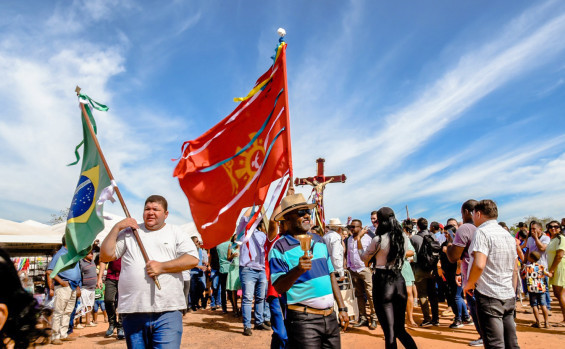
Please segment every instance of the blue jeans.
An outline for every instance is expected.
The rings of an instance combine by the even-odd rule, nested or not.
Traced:
[[[545,276],[544,280],[546,288],[545,297],[546,306],[549,311],[551,311],[551,296],[549,290],[549,280],[548,276]]]
[[[271,342],[270,349],[283,349],[287,347],[288,341],[288,336],[287,334],[282,311],[279,298],[272,296],[267,299],[267,303],[269,304],[271,315],[271,324],[273,332]]]
[[[182,332],[183,332],[182,315],[179,311],[171,311],[159,313],[135,313],[122,315],[123,327],[125,333],[127,346],[129,348],[160,348],[164,349],[169,348],[179,348],[181,344]]]
[[[251,328],[251,314],[253,299],[255,297],[255,324],[260,325],[263,321],[265,297],[267,285],[266,275],[264,270],[256,270],[246,267],[240,267],[240,278],[242,289],[242,311],[244,328]]]
[[[468,318],[469,316],[467,309],[467,306],[462,296],[462,286],[457,286],[456,290],[455,299],[456,308],[457,308],[455,315],[459,317],[459,320],[464,320]]]
[[[210,273],[210,280],[212,289],[212,293],[210,305],[212,307],[219,307],[222,305],[221,296],[221,287],[219,277],[219,272],[218,270],[214,270],[212,269]]]
[[[474,323],[475,328],[480,337],[482,338],[482,333],[479,325],[479,321],[477,311],[476,301],[474,296],[470,296],[469,294],[466,294],[467,306],[468,304],[469,311]]]

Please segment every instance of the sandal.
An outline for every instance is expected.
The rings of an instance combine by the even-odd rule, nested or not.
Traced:
[[[536,328],[540,328],[540,323],[533,323],[531,326],[531,327]]]

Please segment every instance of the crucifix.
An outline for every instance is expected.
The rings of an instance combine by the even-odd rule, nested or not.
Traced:
[[[317,219],[320,226],[325,230],[325,225],[323,201],[323,192],[327,184],[332,183],[345,183],[347,177],[343,174],[330,176],[326,176],[324,172],[324,165],[325,159],[321,158],[316,159],[317,167],[317,175],[313,177],[301,178],[296,178],[294,183],[296,186],[309,185],[313,187],[313,191],[315,196],[315,200],[317,204],[318,214]]]

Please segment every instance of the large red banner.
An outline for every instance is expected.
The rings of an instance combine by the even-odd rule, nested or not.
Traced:
[[[183,143],[182,156],[173,175],[178,178],[181,187],[188,199],[192,215],[197,228],[202,236],[205,248],[210,248],[229,239],[235,230],[238,216],[243,208],[263,204],[269,187],[273,181],[285,175],[290,167],[290,144],[287,103],[285,55],[286,44],[282,42],[278,47],[275,62],[257,81],[255,87],[233,112],[205,133],[196,139]]]

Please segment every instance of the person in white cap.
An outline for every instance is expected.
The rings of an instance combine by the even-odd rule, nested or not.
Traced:
[[[338,281],[344,280],[344,257],[345,251],[344,246],[342,242],[342,232],[345,226],[341,222],[339,218],[331,218],[327,226],[329,230],[323,237],[323,239],[327,246],[331,259],[335,271],[339,276]]]

